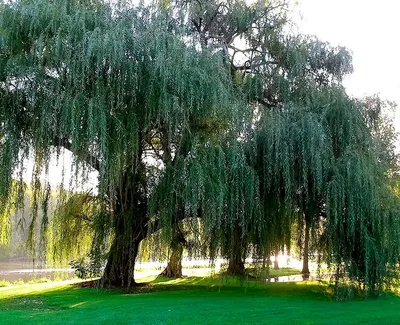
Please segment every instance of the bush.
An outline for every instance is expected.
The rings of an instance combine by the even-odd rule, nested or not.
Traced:
[[[5,280],[0,280],[0,287],[6,287],[11,285],[11,283],[9,281]]]
[[[52,282],[51,281],[51,280],[47,278],[43,277],[39,278],[36,278],[29,281],[28,284],[44,283]]]
[[[25,283],[23,279],[19,279],[15,281],[11,284],[14,285],[24,285]]]
[[[81,258],[76,260],[72,260],[69,264],[74,270],[76,276],[81,279],[86,279],[98,277],[102,274],[104,262],[104,257],[89,253],[87,256]]]

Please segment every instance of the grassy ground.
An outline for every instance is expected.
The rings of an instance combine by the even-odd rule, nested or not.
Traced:
[[[176,280],[159,279],[150,286],[139,288],[136,292],[128,294],[104,289],[86,288],[64,284],[50,283],[28,285],[0,289],[0,324],[7,324],[217,324],[400,324],[400,298],[394,295],[383,298],[368,300],[358,300],[347,302],[337,302],[331,299],[327,293],[327,287],[316,283],[276,283],[262,284],[255,282],[241,281],[227,277],[203,278],[193,277]]]
[[[296,275],[301,274],[301,270],[294,268],[289,268],[283,267],[276,270],[272,268],[270,268],[269,272],[269,276],[270,278],[277,277],[285,276]],[[246,268],[247,271],[252,275],[257,276],[263,274],[262,270],[258,270],[255,268]]]

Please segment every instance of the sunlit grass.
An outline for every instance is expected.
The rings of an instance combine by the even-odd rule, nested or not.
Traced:
[[[327,283],[309,282],[287,283],[266,283],[240,278],[219,275],[212,277],[193,277],[178,279],[171,279],[150,277],[142,280],[153,280],[149,285],[140,287],[128,292],[94,288],[84,288],[64,282],[35,284],[0,289],[0,306],[1,324],[394,324],[399,323],[400,298],[392,294],[379,299],[349,301],[344,303],[336,301],[331,297]]]

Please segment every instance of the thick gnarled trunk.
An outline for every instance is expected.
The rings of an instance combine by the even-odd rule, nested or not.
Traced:
[[[135,286],[134,274],[135,262],[140,242],[139,238],[127,238],[122,233],[118,236],[116,236],[110,250],[107,262],[102,279],[102,284],[106,286],[125,287],[130,287]]]
[[[114,226],[114,240],[110,249],[106,266],[103,274],[102,281],[103,285],[107,286],[126,287],[124,288],[135,286],[134,274],[135,262],[138,252],[140,242],[146,237],[148,229],[147,203],[146,199],[141,190],[140,180],[141,170],[137,170],[136,174],[127,172],[124,176],[121,187],[116,193],[116,198],[114,210],[115,215]]]
[[[182,257],[184,248],[187,243],[183,234],[177,221],[173,227],[172,239],[170,246],[171,252],[167,266],[164,270],[160,275],[162,277],[174,278],[178,278],[182,277]]]
[[[178,278],[182,277],[182,259],[183,251],[184,247],[182,243],[178,242],[174,247],[171,247],[171,253],[167,266],[164,270],[160,275],[162,277],[174,278]]]

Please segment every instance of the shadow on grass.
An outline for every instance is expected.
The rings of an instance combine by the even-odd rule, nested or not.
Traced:
[[[5,295],[0,292],[0,310],[24,310],[34,312],[59,311],[72,309],[78,307],[88,307],[113,303],[126,303],[126,297],[134,298],[136,294],[142,298],[168,298],[181,297],[189,294],[190,296],[207,298],[213,296],[215,292],[221,297],[230,297],[243,298],[247,297],[264,298],[268,297],[278,299],[292,300],[325,301],[333,300],[331,287],[325,282],[268,283],[229,276],[218,275],[211,277],[191,277],[176,279],[163,278],[159,277],[148,283],[127,290],[90,287],[82,287],[78,284],[49,288],[44,285],[41,290],[40,285],[31,285],[32,289],[16,290],[14,295],[11,287]]]
[[[108,291],[121,294],[144,294],[170,292],[175,292],[190,291],[199,293],[202,292],[234,292],[240,295],[244,294],[251,295],[267,296],[272,295],[277,296],[304,296],[311,299],[326,300],[331,298],[331,292],[326,282],[321,282],[313,281],[307,282],[275,283],[269,283],[253,279],[249,277],[238,277],[223,275],[217,275],[209,277],[186,277],[175,279],[160,277],[149,277],[147,282],[142,282],[137,286],[125,289],[115,288],[99,288],[99,286],[92,282],[91,286],[93,290],[99,290]],[[75,286],[81,287],[82,283]],[[84,283],[83,287],[87,287]]]
[[[41,290],[38,285],[31,285],[24,286],[22,292],[13,293],[13,288],[8,289],[9,294],[3,296],[0,291],[0,315],[2,311],[24,310],[28,312],[46,312],[63,311],[73,309],[77,307],[88,307],[97,305],[101,305],[109,300],[116,300],[125,294],[119,290],[106,289],[102,288],[85,287],[81,287],[77,284],[70,284],[68,285],[62,285],[50,288],[45,287]],[[29,287],[33,288],[30,292]]]

